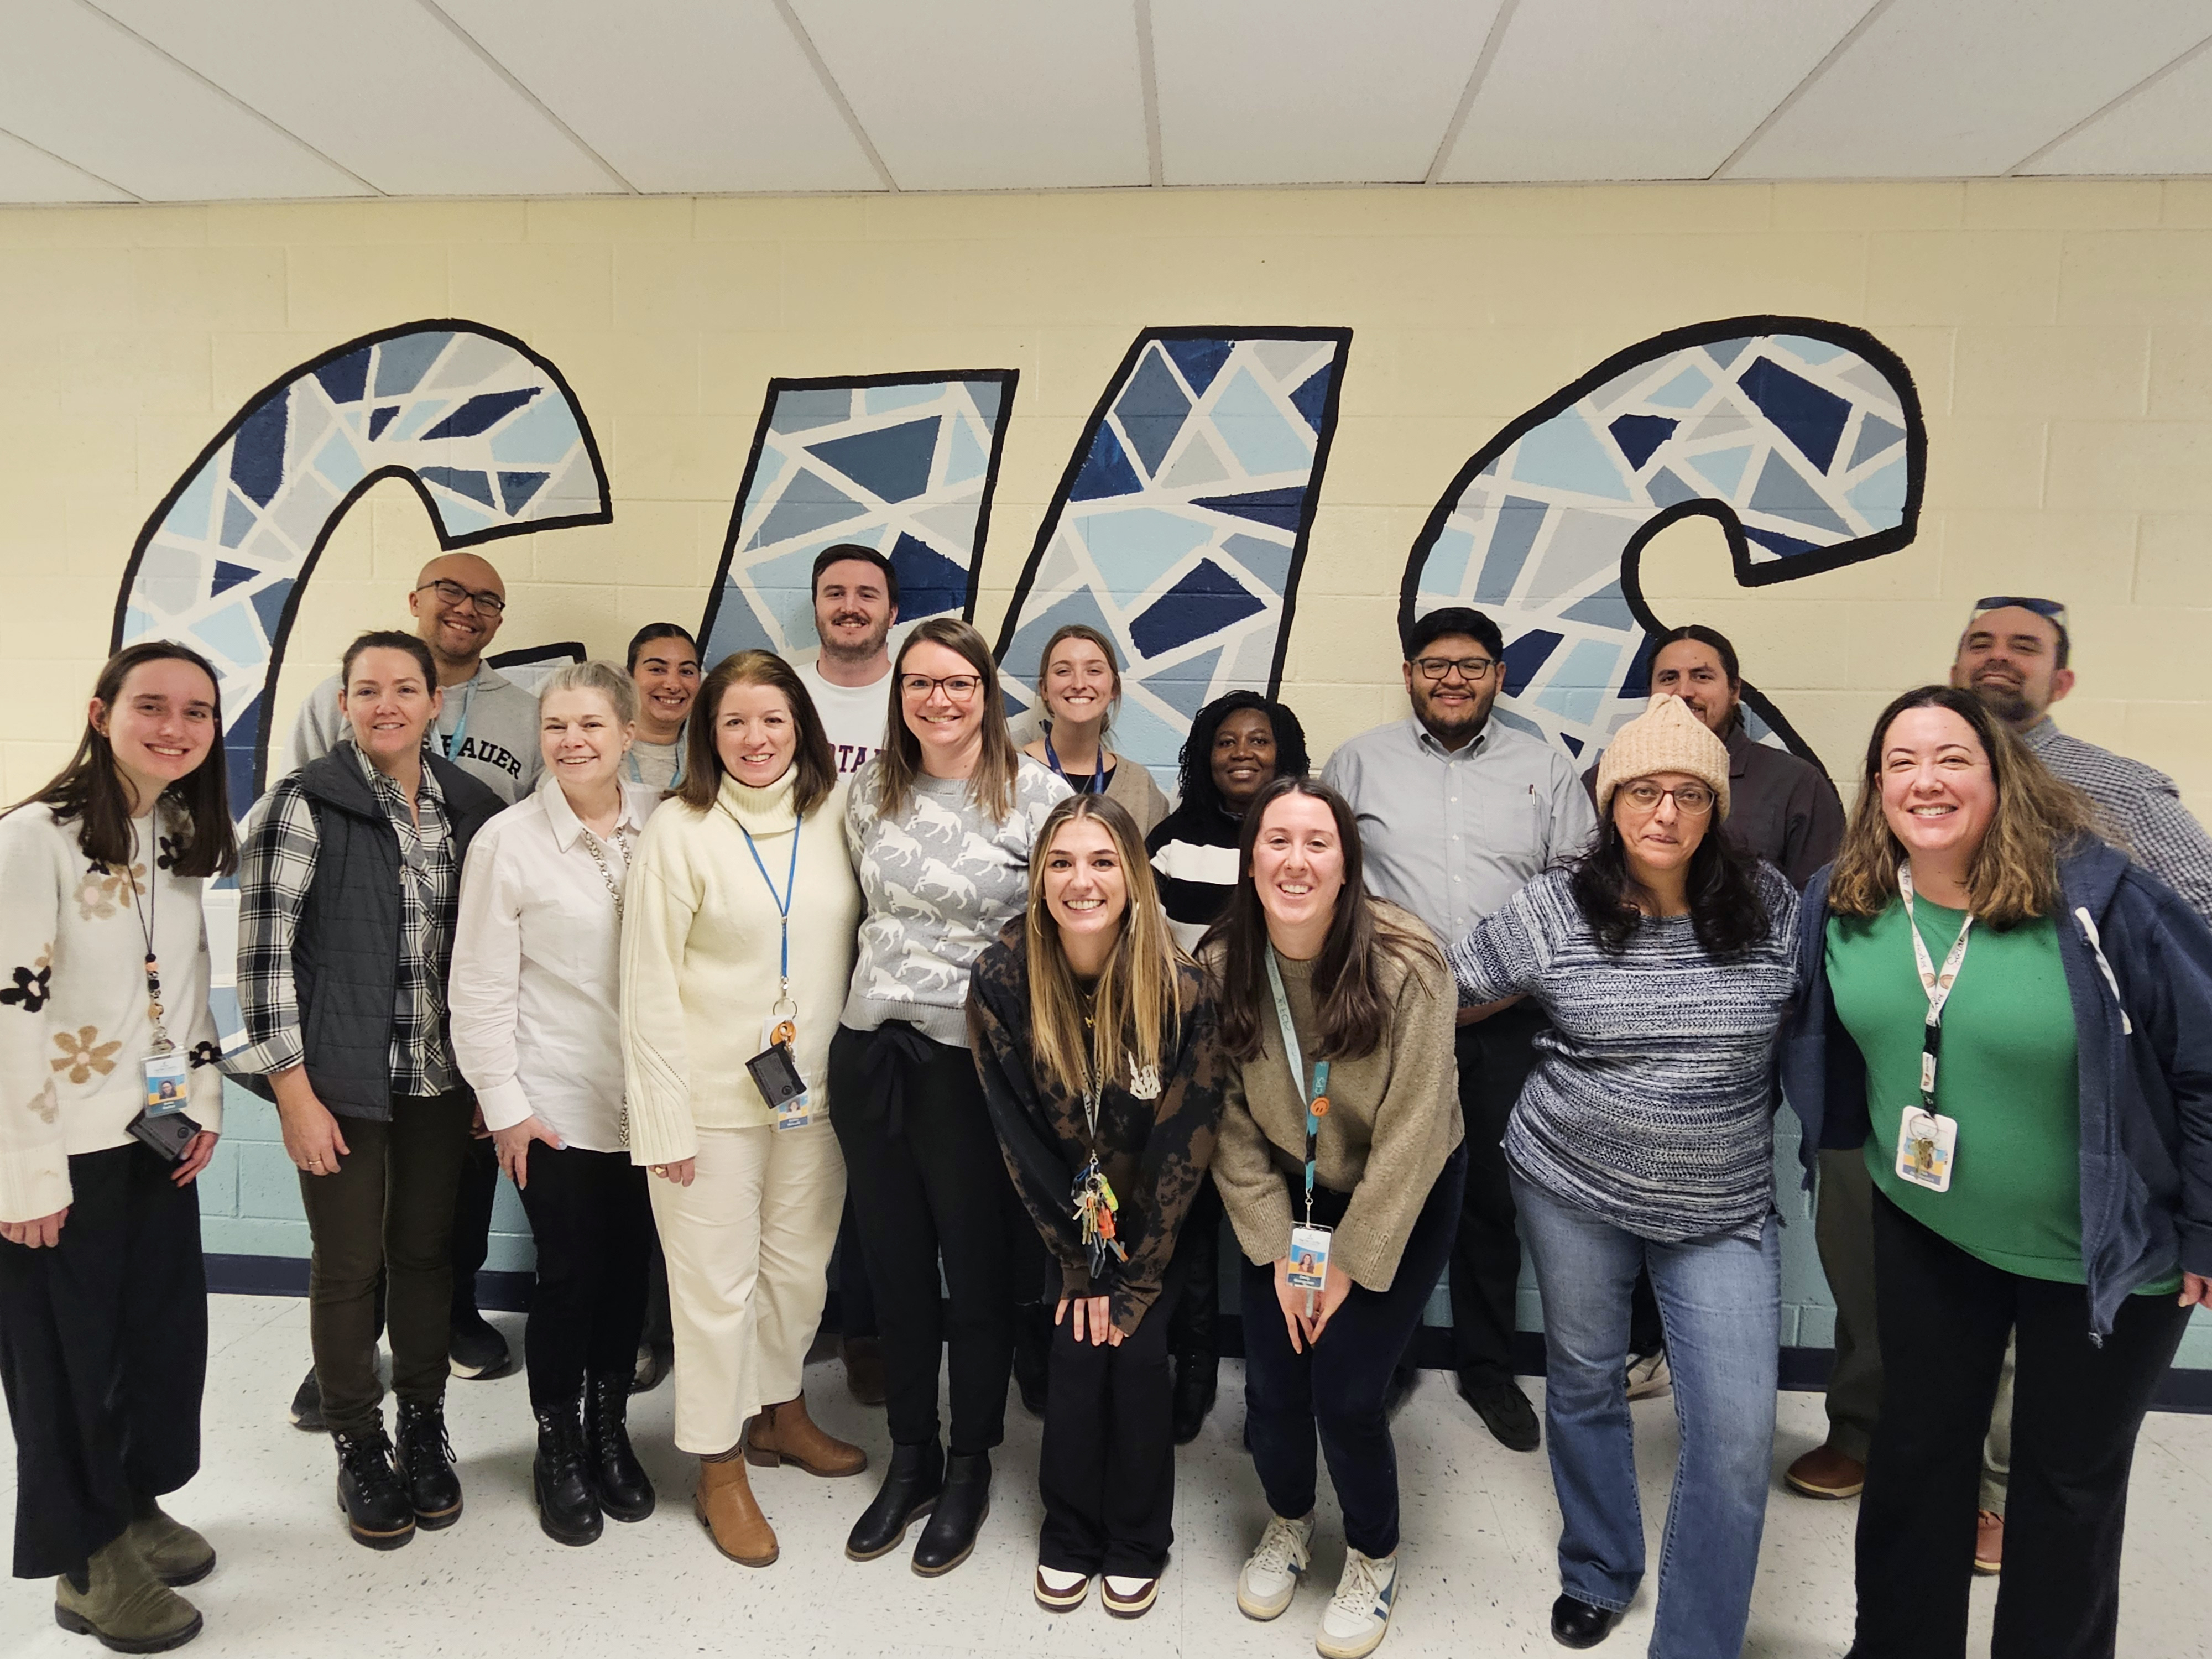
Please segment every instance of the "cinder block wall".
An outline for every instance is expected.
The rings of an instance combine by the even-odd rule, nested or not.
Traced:
[[[1418,529],[1461,463],[1499,428],[1609,354],[1668,328],[1739,313],[1805,314],[1868,327],[1905,360],[1921,392],[1930,441],[1925,507],[1913,545],[1872,562],[1757,592],[1735,586],[1717,532],[1696,522],[1665,534],[1645,556],[1645,592],[1671,620],[1705,620],[1737,638],[1748,678],[1778,700],[1833,770],[1848,770],[1873,714],[1896,689],[1942,674],[1968,602],[1990,591],[2049,592],[2072,603],[2081,687],[2058,711],[2066,727],[2172,772],[2200,817],[2212,817],[2212,708],[2203,683],[2212,602],[2212,181],[1066,192],[1059,195],[416,203],[0,210],[0,640],[20,712],[0,739],[0,782],[11,799],[44,781],[73,742],[134,537],[164,492],[253,391],[349,337],[423,317],[460,316],[517,334],[561,367],[600,440],[612,482],[614,521],[494,544],[513,604],[500,648],[572,637],[611,653],[645,620],[698,620],[769,376],[1010,367],[1020,370],[985,558],[979,623],[994,631],[1084,422],[1137,329],[1174,323],[1346,325],[1355,331],[1284,688],[1324,755],[1349,733],[1402,713],[1393,625],[1399,579]],[[436,540],[410,492],[387,483],[350,513],[304,599],[276,710],[276,732],[358,626],[404,615],[401,596]],[[294,1180],[265,1112],[240,1095],[222,1154],[204,1181],[209,1244],[224,1252],[303,1253]],[[1788,1200],[1785,1340],[1820,1346],[1831,1320],[1806,1224]],[[491,1266],[522,1267],[528,1245],[509,1193]],[[2212,1329],[2200,1323],[2185,1355],[2212,1365]]]

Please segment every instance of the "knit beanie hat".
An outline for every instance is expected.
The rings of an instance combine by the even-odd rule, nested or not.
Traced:
[[[1608,814],[1614,790],[1624,782],[1663,772],[1682,773],[1705,782],[1716,794],[1714,823],[1724,820],[1729,809],[1729,758],[1725,744],[1674,696],[1653,695],[1645,712],[1620,728],[1598,765],[1595,794],[1600,814]]]

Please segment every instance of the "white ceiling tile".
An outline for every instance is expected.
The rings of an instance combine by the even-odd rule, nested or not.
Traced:
[[[2203,39],[2209,25],[2205,0],[1901,0],[1872,25],[1729,170],[1733,178],[1974,177],[2001,173]]]
[[[145,198],[165,201],[344,196],[370,193],[362,185],[75,0],[9,0],[0,9],[0,110],[10,131]]]
[[[0,202],[23,204],[127,202],[133,198],[127,193],[26,142],[0,131]]]
[[[1535,0],[1515,10],[1441,178],[1454,182],[1705,178],[1711,175],[1865,13],[1865,0]]]
[[[444,0],[447,11],[640,191],[661,192],[858,191],[882,188],[878,178],[807,58],[769,0],[630,0],[612,7],[599,0]]]
[[[100,9],[383,191],[407,195],[512,195],[584,193],[621,188],[523,94],[416,0],[223,0],[221,5],[179,6],[173,0],[94,0]]]
[[[2166,175],[2212,173],[2212,51],[2204,51],[2039,158],[2027,172],[2033,173]]]
[[[794,0],[794,9],[896,183],[902,189],[993,189],[1142,185],[1150,177],[1133,4],[1087,0],[945,0],[888,5],[872,0]]]
[[[1426,177],[1502,0],[1378,0],[1357,7],[1335,0],[1154,0],[1152,12],[1164,178],[1168,184],[1276,184],[1419,180]]]

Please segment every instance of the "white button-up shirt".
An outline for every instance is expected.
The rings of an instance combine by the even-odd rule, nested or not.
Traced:
[[[606,875],[556,780],[549,775],[529,796],[489,821],[471,843],[463,874],[449,991],[453,1042],[462,1075],[476,1091],[485,1122],[494,1129],[511,1127],[534,1114],[570,1146],[602,1152],[623,1150],[620,1123],[624,1079],[618,1018],[619,920],[608,877],[619,887],[627,878],[629,851],[659,799],[659,791],[624,782],[617,835],[598,842]]]

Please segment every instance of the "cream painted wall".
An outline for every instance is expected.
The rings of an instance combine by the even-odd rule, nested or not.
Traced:
[[[1735,588],[1717,532],[1683,526],[1649,555],[1646,589],[1668,617],[1718,624],[1832,766],[1844,769],[1889,693],[1942,671],[1968,601],[1995,589],[2057,593],[2074,605],[2082,686],[2063,712],[2069,727],[2172,772],[2200,817],[2212,817],[2212,703],[2203,690],[2202,631],[2212,605],[2212,182],[1372,190],[28,210],[0,211],[0,660],[29,665],[0,756],[9,796],[34,787],[59,759],[106,641],[120,568],[144,517],[208,439],[263,383],[353,335],[420,317],[459,315],[516,332],[562,366],[608,458],[615,521],[495,544],[514,601],[500,647],[574,636],[609,653],[646,619],[697,620],[769,376],[1005,366],[1021,370],[991,529],[979,621],[994,629],[1087,412],[1137,328],[1177,322],[1343,324],[1355,330],[1342,410],[1291,645],[1286,686],[1323,754],[1346,734],[1399,712],[1393,624],[1397,583],[1416,531],[1460,463],[1499,426],[1609,353],[1665,328],[1736,313],[1800,313],[1867,326],[1904,356],[1921,388],[1930,434],[1926,505],[1916,544],[1884,560],[1756,592]],[[410,493],[387,483],[349,515],[306,599],[275,726],[358,626],[404,615],[400,595],[435,543]]]

